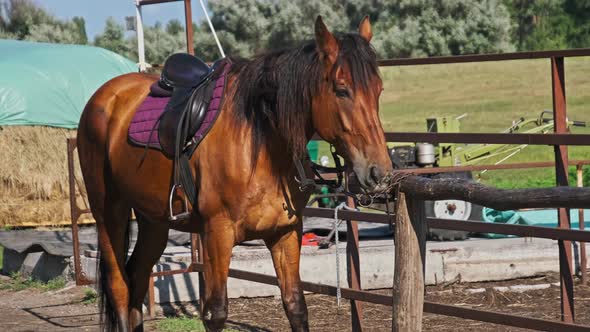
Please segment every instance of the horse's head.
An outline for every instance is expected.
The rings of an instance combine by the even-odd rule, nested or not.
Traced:
[[[392,163],[388,155],[383,129],[379,117],[379,99],[382,89],[382,82],[379,75],[375,54],[369,43],[372,36],[371,26],[368,17],[364,18],[359,27],[359,34],[347,34],[338,39],[327,29],[320,15],[315,22],[315,38],[318,54],[323,67],[322,80],[318,88],[319,93],[312,99],[312,116],[314,129],[322,138],[335,146],[338,153],[351,163],[363,189],[368,192],[380,192],[386,189],[391,178]]]

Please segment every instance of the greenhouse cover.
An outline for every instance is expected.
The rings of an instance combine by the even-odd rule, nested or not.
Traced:
[[[127,73],[138,71],[137,64],[119,55],[104,49],[90,46],[55,44],[0,39],[0,126],[13,125],[41,125],[66,128],[76,128],[82,111],[88,100],[99,87],[111,78]]]

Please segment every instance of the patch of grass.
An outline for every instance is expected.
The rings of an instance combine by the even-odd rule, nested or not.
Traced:
[[[161,332],[204,332],[205,328],[203,324],[199,319],[187,317],[176,317],[172,318],[166,318],[158,322],[157,329]]]
[[[10,273],[11,280],[8,281],[0,285],[0,289],[6,290],[19,291],[26,289],[37,289],[43,291],[48,291],[57,290],[65,287],[66,283],[65,279],[63,277],[59,277],[45,282],[38,280],[34,279],[31,277],[25,278],[19,273]]]
[[[158,322],[157,327],[157,332],[204,332],[205,328],[201,320],[197,318],[185,317],[168,317]],[[236,330],[227,328],[223,331],[230,332],[237,332]]]
[[[86,288],[84,291],[84,298],[82,299],[82,303],[86,305],[88,305],[95,304],[97,301],[97,297],[98,297],[97,293],[94,289],[90,288]]]

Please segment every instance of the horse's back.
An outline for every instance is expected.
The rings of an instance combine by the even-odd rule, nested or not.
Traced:
[[[107,132],[113,133],[114,127],[119,126],[119,121],[130,117],[141,101],[149,91],[149,86],[158,78],[152,75],[137,73],[131,73],[115,77],[102,85],[93,95],[87,103],[81,116],[78,131],[78,144],[85,144],[84,140],[89,140],[94,143],[106,143],[107,136]]]

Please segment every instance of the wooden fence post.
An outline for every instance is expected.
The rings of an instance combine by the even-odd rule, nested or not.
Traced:
[[[393,294],[393,311],[392,332],[418,332],[422,330],[422,323],[424,299],[424,277],[425,247],[427,227],[424,211],[424,202],[412,199],[406,199],[406,195],[400,192],[398,207],[396,213],[395,236],[395,260]]]

